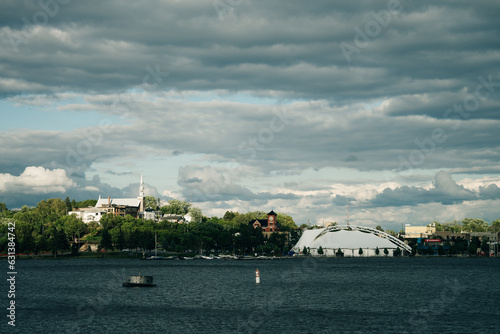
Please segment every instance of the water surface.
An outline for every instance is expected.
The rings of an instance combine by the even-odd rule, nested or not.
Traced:
[[[6,326],[13,333],[290,333],[500,333],[500,287],[498,280],[500,261],[493,259],[469,258],[308,258],[275,260],[238,260],[146,261],[137,260],[91,259],[17,261],[16,326],[14,331]],[[127,275],[140,274],[154,276],[155,288],[124,288],[121,284]],[[260,269],[261,285],[255,284],[255,268]]]

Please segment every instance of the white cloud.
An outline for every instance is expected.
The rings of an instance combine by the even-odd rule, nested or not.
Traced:
[[[492,184],[494,184],[500,187],[500,178],[498,177],[485,177],[477,179],[468,178],[464,178],[456,183],[468,189],[477,192],[479,191],[481,187],[486,187]]]
[[[66,171],[62,169],[56,169],[52,170],[41,167],[29,166],[18,177],[10,174],[0,174],[0,192],[7,193],[15,193],[34,194],[38,193],[45,194],[57,192],[64,193],[67,189],[77,186],[66,174]]]

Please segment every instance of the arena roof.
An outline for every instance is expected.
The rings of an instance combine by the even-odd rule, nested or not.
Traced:
[[[399,247],[402,250],[411,251],[411,248],[398,239],[384,232],[372,228],[352,225],[342,225],[338,226],[333,226],[321,229],[308,230],[304,231],[299,241],[293,248],[294,251],[301,251],[304,247],[317,250],[320,246],[324,249],[357,249],[361,248],[366,249],[373,249],[380,248],[395,249]]]

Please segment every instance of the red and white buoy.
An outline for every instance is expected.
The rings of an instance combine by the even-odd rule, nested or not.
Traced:
[[[255,273],[256,275],[256,284],[260,284],[260,273],[258,269],[257,268]]]

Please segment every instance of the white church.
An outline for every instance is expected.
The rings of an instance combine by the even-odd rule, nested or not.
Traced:
[[[145,210],[144,206],[145,198],[143,177],[141,176],[139,191],[139,196],[136,198],[109,198],[111,197],[103,198],[99,197],[95,207],[81,208],[68,212],[68,214],[74,214],[85,223],[95,222],[99,222],[103,214],[109,214],[115,216],[121,216],[130,215],[136,218],[154,219],[155,215]]]

